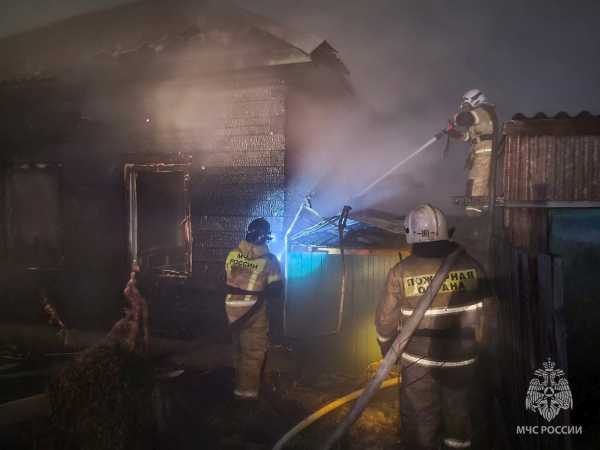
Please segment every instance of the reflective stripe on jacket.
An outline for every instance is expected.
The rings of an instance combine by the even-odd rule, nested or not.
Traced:
[[[465,360],[455,361],[441,361],[433,360],[420,356],[413,355],[409,353],[404,352],[401,357],[407,362],[426,367],[434,367],[439,368],[446,367],[444,368],[462,367],[474,364],[476,362],[476,358],[470,358]]]

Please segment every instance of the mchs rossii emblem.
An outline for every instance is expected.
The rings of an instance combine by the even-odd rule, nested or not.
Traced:
[[[573,401],[571,391],[563,370],[559,369],[555,369],[555,363],[549,358],[543,363],[544,369],[537,369],[534,373],[535,377],[530,381],[525,402],[526,409],[538,413],[549,422],[555,418],[561,410],[573,409]]]

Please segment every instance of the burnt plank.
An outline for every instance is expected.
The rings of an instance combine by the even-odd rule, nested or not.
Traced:
[[[272,116],[250,117],[229,117],[224,119],[220,123],[224,130],[242,130],[253,127],[266,129],[275,132],[285,130],[285,116]],[[200,128],[202,129],[202,125],[200,124]]]
[[[242,231],[198,231],[194,233],[194,248],[234,248],[246,234]]]
[[[558,257],[553,257],[553,302],[554,318],[555,344],[557,349],[558,363],[561,367],[568,367],[567,350],[567,332],[565,312],[563,274],[563,264],[562,259]]]
[[[553,257],[552,261],[553,281],[553,297],[554,339],[555,343],[558,367],[568,369],[567,344],[567,333],[566,316],[564,299],[563,263],[561,257]],[[562,425],[570,425],[571,421],[570,411],[566,410],[560,417],[560,421]],[[572,450],[572,442],[569,435],[564,435],[564,450]]]
[[[255,216],[200,216],[193,218],[194,230],[201,231],[245,231],[249,223],[259,217]],[[271,224],[271,228],[274,233],[279,233],[283,231],[284,223],[284,217],[264,217]]]
[[[235,102],[218,106],[214,112],[218,118],[225,119],[225,120],[233,118],[262,117],[276,117],[285,114],[285,107],[283,99],[276,101],[270,100],[239,103]]]
[[[265,217],[282,217],[284,213],[284,192],[280,190],[271,192],[246,192],[241,191],[227,194],[215,191],[205,193],[200,197],[194,197],[192,207],[196,209],[197,213],[204,215],[241,215]]]
[[[231,167],[227,168],[221,167],[205,167],[195,168],[193,175],[194,179],[194,183],[200,190],[208,186],[231,184],[231,185],[248,184],[279,185],[283,185],[285,181],[285,169],[282,167],[270,167]]]
[[[216,186],[212,184],[195,185],[192,191],[193,200],[202,202],[211,201],[218,201],[221,196],[227,196],[237,194],[247,196],[261,197],[270,193],[277,193],[283,191],[283,185],[279,184],[224,184]]]
[[[216,134],[206,134],[197,131],[193,132],[158,132],[154,135],[145,136],[140,135],[137,141],[145,148],[152,146],[160,148],[170,148],[185,152],[240,152],[263,151],[271,151],[284,150],[286,144],[285,137],[282,131],[268,131],[262,134],[246,134],[241,132],[237,134],[232,133],[224,135]]]
[[[248,152],[253,151],[272,151],[285,149],[285,137],[283,133],[275,133],[271,132],[267,134],[251,135],[215,136],[211,137],[202,141],[198,142],[198,151]]]
[[[270,151],[285,150],[285,135],[280,131],[270,131],[264,134],[252,134],[210,135],[199,133],[158,133],[154,135],[143,136],[143,135],[138,136],[136,140],[137,144],[146,149],[150,147],[158,150],[166,148],[175,149],[180,152],[188,153],[231,152],[235,152],[240,153],[247,152]]]
[[[235,247],[236,244],[227,247],[217,248],[210,248],[206,247],[194,248],[193,259],[194,263],[199,262],[224,262],[230,250]]]
[[[198,163],[207,167],[264,167],[268,166],[283,167],[285,163],[285,152],[280,150],[275,151],[262,151],[239,153],[241,152],[211,152],[199,153],[196,159]]]
[[[523,315],[521,318],[521,325],[526,344],[525,348],[528,349],[524,352],[526,368],[526,372],[534,370],[540,357],[536,353],[536,347],[534,338],[537,334],[534,329],[537,323],[535,319],[536,315],[536,303],[534,281],[531,264],[529,256],[526,252],[520,252],[522,277],[521,304]]]
[[[554,347],[553,343],[554,339],[553,318],[554,314],[553,293],[553,289],[552,256],[545,254],[539,254],[537,258],[537,264],[539,308],[538,315],[540,322],[539,332],[540,346],[540,354],[541,358],[554,354]]]

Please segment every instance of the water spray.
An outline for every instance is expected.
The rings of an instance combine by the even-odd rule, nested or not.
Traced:
[[[404,158],[375,180],[351,198],[354,200],[364,196],[382,181],[393,173],[399,168],[439,140],[444,136],[447,135],[447,130],[444,129],[439,132],[412,153]]]

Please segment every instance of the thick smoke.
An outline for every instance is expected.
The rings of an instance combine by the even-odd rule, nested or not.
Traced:
[[[0,14],[0,36],[12,34],[39,27],[68,17],[86,13],[95,10],[104,9],[125,3],[130,3],[135,0],[2,0],[2,14]]]
[[[464,149],[455,147],[458,156],[442,161],[443,140],[435,144],[408,162],[378,184],[362,197],[357,195],[374,180],[422,144],[398,127],[355,102],[349,102],[327,108],[309,98],[292,98],[289,120],[293,122],[291,139],[297,144],[289,150],[295,169],[290,180],[292,191],[303,193],[312,193],[315,207],[324,215],[336,214],[347,203],[356,209],[373,208],[387,210],[401,214],[416,202],[429,201],[442,196],[428,188],[445,179],[449,181],[450,168],[459,160],[459,172],[464,156]],[[451,208],[450,196],[447,192],[444,199],[447,207]]]
[[[481,88],[497,106],[501,121],[505,121],[518,111],[530,115],[539,111],[554,114],[562,110],[575,114],[582,110],[600,113],[600,95],[596,80],[600,78],[600,61],[594,57],[600,50],[596,21],[600,8],[598,2],[582,1],[574,5],[544,1],[471,2],[374,0],[369,2],[307,0],[299,2],[276,2],[272,0],[254,0],[250,2],[237,2],[241,6],[288,24],[297,29],[319,35],[332,43],[351,72],[351,79],[366,110],[376,113],[351,113],[336,119],[328,135],[306,150],[305,175],[311,174],[304,184],[317,186],[317,198],[327,199],[316,203],[329,213],[340,208],[350,192],[358,190],[435,134],[456,110],[462,93],[471,88]],[[459,142],[451,144],[449,159],[441,160],[442,142],[413,160],[373,191],[362,203],[400,213],[423,201],[429,201],[452,213],[459,212],[449,197],[464,194],[466,173],[464,167],[467,147]],[[315,112],[312,121],[322,120]]]

